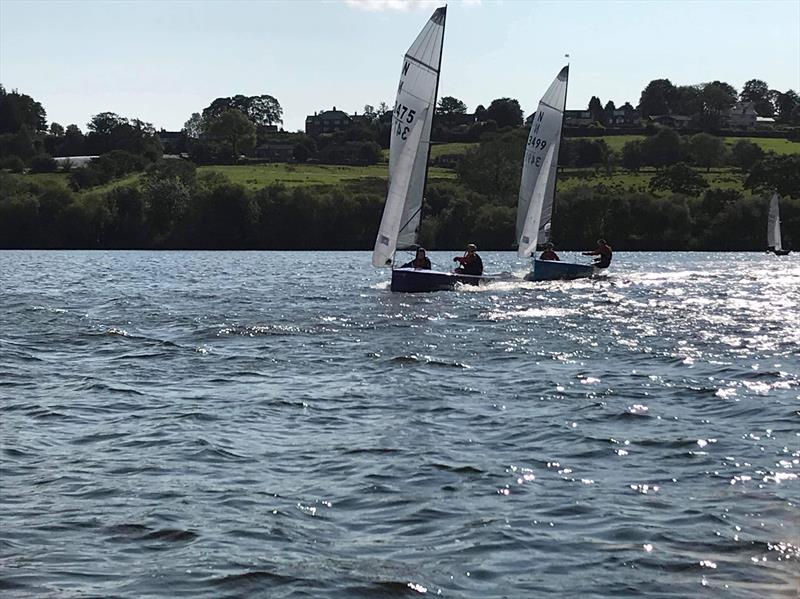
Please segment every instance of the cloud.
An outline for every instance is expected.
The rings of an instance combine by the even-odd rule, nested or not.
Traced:
[[[405,11],[419,9],[429,9],[444,5],[447,0],[345,0],[346,4],[353,8],[369,11],[381,11],[394,10]],[[481,0],[462,0],[463,4],[477,5],[481,3]]]

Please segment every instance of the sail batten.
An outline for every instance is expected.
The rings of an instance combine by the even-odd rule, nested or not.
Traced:
[[[411,247],[416,243],[421,214],[427,167],[433,116],[435,108],[446,15],[446,7],[441,7],[435,11],[404,56],[392,119],[389,160],[389,191],[384,209],[384,213],[373,256],[373,265],[378,266],[392,266],[395,249]]]
[[[516,231],[519,244],[518,253],[521,257],[528,257],[536,248],[536,244],[548,242],[552,217],[563,115],[565,108],[569,66],[565,66],[559,73],[540,101],[537,110],[533,115],[525,152],[518,202]],[[535,230],[530,229],[535,225]]]

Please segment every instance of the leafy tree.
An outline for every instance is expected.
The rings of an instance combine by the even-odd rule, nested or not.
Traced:
[[[449,96],[445,96],[440,99],[435,113],[447,116],[457,114],[465,114],[467,111],[467,107],[465,103],[455,97]]]
[[[800,97],[794,90],[789,90],[785,93],[778,93],[775,103],[776,103],[777,115],[779,121],[783,123],[800,123],[800,119],[795,119],[793,115],[795,111],[800,105]]]
[[[751,79],[745,83],[739,97],[742,102],[752,102],[756,110],[760,116],[769,117],[774,116],[775,110],[773,103],[772,93],[769,88],[766,82],[756,79]]]
[[[520,127],[523,122],[523,114],[519,102],[515,99],[503,98],[493,100],[486,112],[486,118],[494,120],[499,128],[510,127]]]
[[[468,188],[492,198],[499,203],[515,205],[520,182],[521,168],[526,137],[524,132],[520,130],[496,136],[479,144],[478,148],[472,148],[467,151],[458,167],[458,178]]]
[[[702,93],[700,86],[678,86],[675,91],[674,98],[673,112],[680,115],[691,116],[701,112],[703,108]]]
[[[215,122],[225,113],[231,110],[238,110],[255,125],[270,125],[276,123],[282,123],[282,117],[283,111],[277,99],[270,95],[249,96],[237,95],[232,97],[215,99],[210,105],[203,110],[202,116],[208,122]]]
[[[699,133],[690,138],[688,144],[688,149],[689,155],[697,166],[706,167],[708,172],[712,166],[719,166],[724,163],[726,155],[726,148],[723,140],[718,137],[710,135],[707,133]]]
[[[50,135],[57,137],[62,137],[66,131],[63,126],[56,122],[52,122],[50,126],[49,131]]]
[[[599,98],[595,96],[592,96],[589,103],[588,108],[591,115],[592,121],[599,122],[603,124],[606,124],[605,113],[604,115],[602,104]]]
[[[613,118],[616,108],[615,103],[610,99],[606,104],[603,110],[605,119],[603,122],[607,124],[613,122]]]
[[[782,195],[800,198],[800,153],[782,156],[771,156],[755,164],[745,182],[745,187],[759,191],[766,191],[773,190]]]
[[[745,172],[749,171],[753,165],[764,157],[764,152],[758,144],[746,139],[739,139],[733,146],[731,150],[731,164],[740,168]]]
[[[24,171],[25,165],[24,161],[20,157],[16,155],[10,155],[0,161],[0,166],[9,170],[14,173],[21,173]]]
[[[38,173],[55,172],[58,167],[57,163],[49,154],[39,154],[29,159],[28,164],[31,172]]]
[[[66,127],[65,133],[63,139],[57,149],[57,155],[62,156],[85,156],[87,152],[85,136],[75,124],[71,124]]]
[[[659,168],[677,163],[681,158],[681,141],[679,136],[674,130],[667,128],[660,128],[657,134],[651,137],[645,139],[642,143],[642,160],[644,164]]]
[[[639,109],[643,118],[655,115],[669,114],[674,104],[676,91],[675,86],[667,79],[658,79],[650,82],[641,93],[639,104]]]
[[[13,90],[9,93],[0,84],[0,133],[16,133],[21,127],[25,126],[31,131],[42,132],[46,130],[46,113],[42,105],[31,97]]]
[[[476,108],[474,114],[476,121],[481,122],[485,121],[489,118],[486,114],[486,108],[482,105],[479,104]]]
[[[370,122],[374,122],[378,118],[378,114],[373,106],[369,104],[365,104],[363,108],[363,114]]]
[[[638,172],[643,164],[643,156],[642,141],[638,140],[632,140],[624,144],[622,151],[622,163],[625,169]]]
[[[200,113],[194,112],[191,116],[184,124],[183,130],[189,138],[195,139],[199,138],[203,131],[204,127],[204,123],[203,118]]]
[[[683,163],[678,163],[665,169],[654,177],[650,183],[650,188],[654,190],[668,190],[676,193],[680,193],[690,195],[697,195],[701,191],[709,186],[707,181],[690,167]]]
[[[705,112],[719,114],[727,112],[736,103],[738,95],[734,87],[724,82],[714,81],[703,85],[701,95]]]
[[[218,116],[207,120],[207,133],[218,140],[225,148],[232,159],[237,160],[241,153],[246,153],[254,148],[256,140],[256,127],[240,110],[230,109],[223,112]]]

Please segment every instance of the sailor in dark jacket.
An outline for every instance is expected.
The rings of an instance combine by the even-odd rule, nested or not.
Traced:
[[[431,270],[431,263],[429,259],[426,255],[426,250],[420,247],[416,251],[415,259],[407,263],[402,265],[401,268],[407,268],[424,269]]]

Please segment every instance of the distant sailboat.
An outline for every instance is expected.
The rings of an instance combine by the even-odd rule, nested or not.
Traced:
[[[782,243],[780,226],[779,201],[778,193],[774,193],[770,201],[767,228],[767,240],[768,250],[777,255],[788,255],[790,250],[782,248]]]
[[[550,237],[557,173],[557,165],[568,83],[569,67],[565,65],[543,96],[533,117],[525,152],[518,202],[517,224],[518,254],[521,258],[530,257],[537,249],[537,245],[547,243]],[[592,265],[554,261],[545,261],[534,258],[532,270],[525,276],[527,280],[550,280],[583,278],[592,276],[595,270]]]
[[[397,267],[395,263],[396,250],[413,249],[416,245],[426,182],[432,123],[436,105],[447,7],[439,7],[432,15],[405,55],[392,120],[389,167],[389,188],[382,218],[375,244],[372,261],[374,267],[392,267],[391,290],[408,292],[450,290],[459,282],[475,284],[487,278],[439,271]]]

